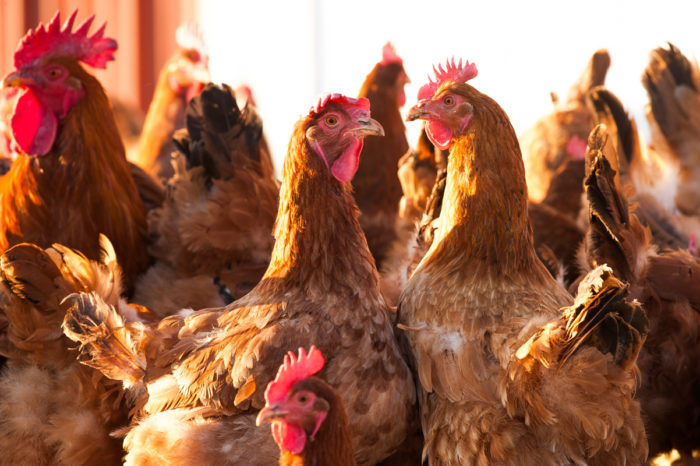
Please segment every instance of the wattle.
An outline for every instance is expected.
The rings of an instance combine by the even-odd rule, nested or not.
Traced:
[[[351,144],[336,160],[331,167],[331,172],[340,182],[348,182],[352,180],[358,168],[360,155],[363,145],[363,139],[359,138],[354,140]]]
[[[432,120],[426,124],[426,132],[429,138],[433,143],[436,146],[441,150],[445,150],[449,149],[453,134],[452,130],[447,126],[438,121]]]
[[[274,440],[282,449],[298,455],[303,451],[306,440],[306,433],[299,427],[293,424],[288,423],[283,420],[277,420],[272,422],[272,432]]]
[[[58,124],[57,119],[53,112],[41,103],[31,89],[25,89],[17,99],[11,121],[11,127],[13,139],[23,153],[32,156],[39,156],[46,155],[50,150],[55,140]]]

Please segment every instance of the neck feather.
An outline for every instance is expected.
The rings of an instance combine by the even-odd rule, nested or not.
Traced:
[[[358,210],[351,193],[350,183],[343,183],[334,178],[319,156],[310,147],[305,137],[305,125],[298,124],[289,146],[289,152],[284,166],[279,208],[275,228],[275,244],[266,277],[283,277],[299,285],[319,287],[326,290],[336,287],[366,287],[371,290],[378,290],[378,273],[358,221]]]
[[[533,245],[532,232],[527,209],[527,190],[522,159],[517,138],[505,112],[492,100],[481,93],[478,101],[474,101],[475,112],[466,134],[458,137],[451,148],[448,166],[448,173],[440,224],[432,249],[441,248],[445,253],[462,256],[465,261],[486,263],[490,269],[500,272],[531,269],[536,258]]]

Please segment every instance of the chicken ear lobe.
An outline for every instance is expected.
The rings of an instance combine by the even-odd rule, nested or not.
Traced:
[[[23,153],[32,156],[43,156],[49,152],[55,140],[57,129],[57,118],[47,107],[41,104],[31,89],[26,89],[19,97],[15,105],[11,123],[13,138]]]

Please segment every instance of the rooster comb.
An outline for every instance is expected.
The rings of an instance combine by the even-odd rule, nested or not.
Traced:
[[[384,46],[382,52],[382,64],[387,65],[393,63],[397,63],[401,64],[403,63],[402,59],[396,52],[394,47],[391,42],[387,42]]]
[[[370,109],[370,101],[366,98],[360,98],[358,99],[350,97],[337,93],[328,94],[320,98],[316,106],[312,106],[309,112],[309,116],[313,116],[321,113],[330,102],[334,102],[343,105],[348,105],[366,109]]]
[[[85,20],[76,30],[72,31],[73,26],[77,13],[76,9],[61,28],[60,23],[60,12],[58,10],[48,25],[41,24],[34,30],[30,29],[20,42],[14,56],[15,67],[18,69],[46,55],[72,56],[88,65],[98,68],[105,68],[107,61],[114,60],[113,54],[117,48],[117,43],[114,39],[103,37],[106,24],[105,22],[92,36],[88,37],[88,32],[94,19],[94,15]]]
[[[176,41],[179,47],[186,50],[196,50],[199,55],[199,62],[207,64],[209,59],[208,50],[199,26],[195,23],[188,23],[180,26],[176,32]]]
[[[323,368],[325,361],[322,354],[315,346],[312,345],[307,355],[303,347],[299,348],[297,358],[291,350],[284,358],[284,362],[279,369],[276,378],[268,386],[265,392],[265,399],[268,405],[272,405],[284,399],[289,389],[297,382],[317,373]]]
[[[418,101],[430,98],[434,95],[440,85],[446,81],[465,82],[477,76],[478,72],[476,65],[467,61],[463,64],[461,58],[457,64],[453,56],[451,62],[448,58],[445,69],[441,64],[437,68],[433,65],[433,70],[437,81],[433,81],[428,75],[429,82],[420,88],[418,95]]]

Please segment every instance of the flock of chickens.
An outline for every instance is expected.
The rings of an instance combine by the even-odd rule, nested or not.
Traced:
[[[603,86],[611,58],[598,50],[564,102],[553,96],[554,111],[518,140],[506,114],[494,100],[466,83],[478,75],[475,64],[452,60],[434,69],[435,77],[423,86],[407,117],[425,124],[416,150],[410,150],[400,109],[408,76],[390,43],[355,97],[333,94],[323,97],[295,124],[279,182],[250,90],[210,84],[202,41],[185,29],[178,32],[179,49],[163,69],[140,135],[121,134],[105,90],[84,66],[104,68],[118,46],[100,30],[90,35],[91,18],[74,29],[75,12],[62,27],[58,12],[49,24],[29,31],[15,53],[15,70],[4,78],[0,96],[0,337],[0,464],[257,465],[638,465],[675,448],[687,465],[700,447],[700,263],[696,241],[700,226],[700,71],[672,45],[654,50],[642,80],[650,96],[651,147],[645,146],[619,100]]]

